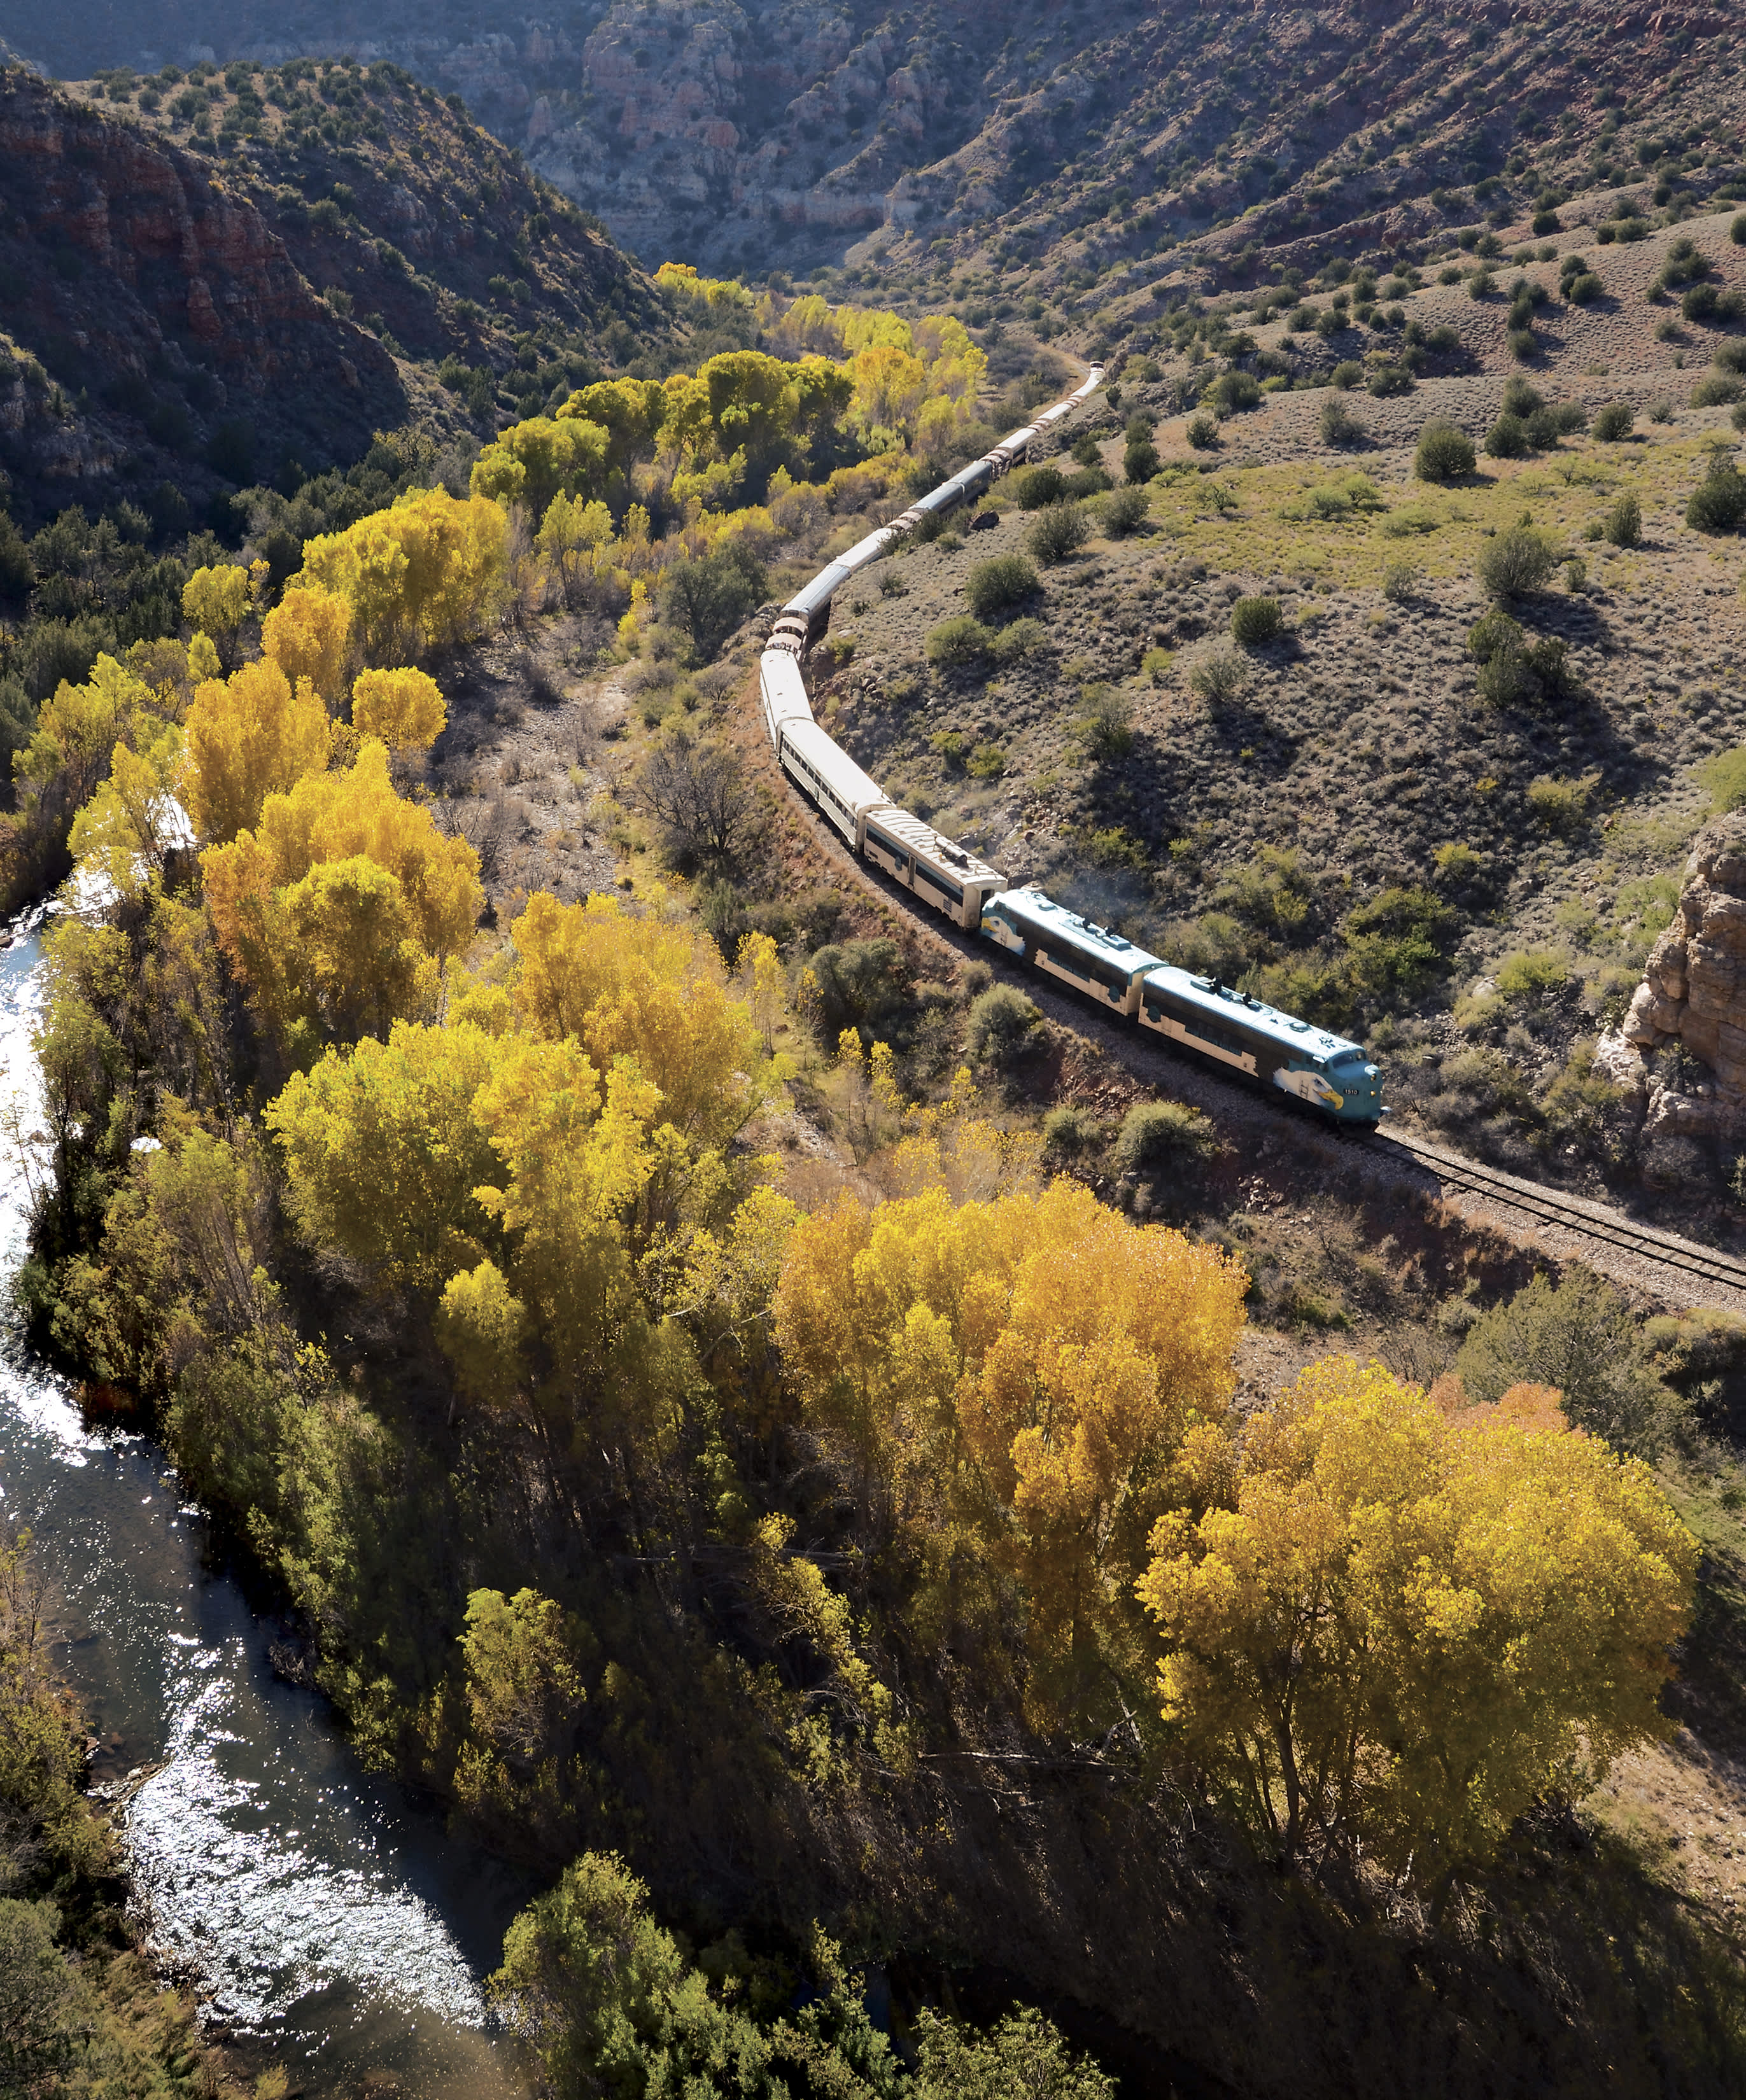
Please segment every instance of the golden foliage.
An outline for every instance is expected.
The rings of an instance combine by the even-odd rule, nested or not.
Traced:
[[[1123,1605],[1165,1495],[1175,1452],[1195,1426],[1221,1423],[1235,1383],[1230,1365],[1247,1280],[1236,1264],[1170,1231],[1135,1226],[1101,1207],[1089,1191],[1059,1181],[1044,1192],[954,1206],[943,1187],[870,1210],[850,1199],[797,1225],[776,1295],[776,1334],[807,1416],[852,1453],[867,1493],[889,1492],[900,1519],[992,1505],[1006,1514],[994,1529],[998,1550],[1024,1583],[1039,1650],[1060,1655]]]
[[[309,580],[297,580],[288,585],[279,605],[267,615],[262,627],[262,646],[293,685],[306,677],[330,708],[336,707],[344,690],[344,675],[351,646],[352,612],[349,602]]]
[[[269,656],[246,664],[226,681],[210,680],[198,686],[187,717],[188,801],[197,831],[206,840],[223,845],[258,820],[268,796],[285,793],[306,775],[324,770],[329,760],[329,721],[320,696],[305,677],[293,688],[279,664]]]
[[[764,1098],[758,1030],[745,1003],[732,999],[721,982],[711,944],[694,929],[654,917],[631,918],[611,896],[590,896],[584,903],[565,907],[539,892],[511,930],[521,965],[515,982],[515,1004],[524,1025],[547,1039],[577,1038],[603,1069],[621,1057],[634,1056],[642,1075],[659,1090],[664,1118],[692,1143],[719,1145],[744,1124]]]
[[[427,650],[457,642],[482,630],[500,607],[505,587],[507,519],[502,506],[480,495],[458,501],[440,489],[411,492],[387,510],[371,514],[343,532],[311,539],[304,546],[304,569],[297,582],[311,581],[346,601],[351,607],[355,638],[367,660],[387,666],[411,661]]]
[[[1485,1855],[1535,1798],[1586,1791],[1624,1746],[1668,1732],[1658,1702],[1673,1646],[1689,1621],[1698,1550],[1643,1467],[1578,1432],[1549,1425],[1544,1394],[1451,1423],[1426,1396],[1376,1367],[1334,1358],[1308,1368],[1289,1394],[1248,1425],[1239,1450],[1205,1432],[1187,1440],[1184,1471],[1203,1515],[1178,1510],[1160,1520],[1139,1593],[1165,1635],[1159,1688],[1182,1759],[1226,1785],[1289,1857],[1312,1829],[1327,1839],[1359,1829],[1387,1863],[1447,1875]]]
[[[317,1022],[330,1035],[344,1037],[368,1028],[382,1033],[394,1018],[418,1018],[431,1010],[439,965],[471,941],[483,900],[474,850],[464,840],[444,837],[428,810],[395,794],[382,745],[367,742],[347,771],[304,777],[288,792],[267,796],[257,827],[202,854],[207,902],[221,946],[272,1023],[284,1034],[297,1021]]]
[[[354,682],[352,726],[361,737],[376,739],[396,752],[430,747],[447,726],[446,708],[441,691],[434,679],[421,670],[409,667],[389,669],[366,669]]]

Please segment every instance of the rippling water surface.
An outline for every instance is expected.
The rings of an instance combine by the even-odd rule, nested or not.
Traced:
[[[65,1669],[84,1700],[107,1771],[161,1765],[135,1793],[126,1824],[135,1877],[153,1939],[227,2025],[272,2043],[302,2089],[312,2093],[396,2090],[409,2096],[502,2096],[519,2090],[510,2052],[492,2036],[480,1986],[526,1888],[484,1854],[448,1836],[439,1817],[396,1785],[360,1771],[320,1701],[274,1678],[266,1658],[267,1633],[234,1582],[202,1572],[199,1514],[184,1506],[161,1450],[142,1438],[92,1434],[58,1382],[9,1345],[0,1354],[0,1520],[30,1530],[60,1592]],[[28,1035],[37,999],[38,941],[29,929],[0,960],[0,1090],[29,1110],[34,1074]],[[0,1159],[0,1273],[10,1276],[24,1251],[24,1189],[16,1162]]]

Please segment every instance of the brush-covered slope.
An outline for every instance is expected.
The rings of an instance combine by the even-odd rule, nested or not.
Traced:
[[[1129,0],[1071,9],[1031,0],[897,13],[866,1],[593,0],[558,17],[505,17],[466,0],[436,17],[393,0],[348,9],[316,0],[291,17],[258,1],[150,9],[122,0],[99,21],[33,24],[31,56],[63,73],[344,50],[396,60],[449,92],[652,262],[676,254],[705,264],[798,268],[837,260],[873,235],[888,271],[992,260],[1029,274],[1001,293],[1105,302],[1136,268],[1143,277],[1192,240],[1221,255],[1419,236],[1464,214],[1520,213],[1546,196],[1629,183],[1707,195],[1736,171],[1738,37],[1726,17],[1673,7],[1599,11],[1563,0],[1510,12],[1475,6],[1156,8]]]
[[[315,67],[282,89],[254,73],[179,90],[200,104],[187,123],[154,91],[55,88],[15,65],[0,75],[0,260],[11,368],[0,379],[0,426],[20,518],[126,496],[144,506],[166,481],[200,514],[234,487],[265,479],[291,489],[307,474],[360,458],[375,431],[418,423],[436,435],[493,421],[646,353],[673,333],[665,308],[637,267],[580,213],[537,183],[517,157],[410,81]]]

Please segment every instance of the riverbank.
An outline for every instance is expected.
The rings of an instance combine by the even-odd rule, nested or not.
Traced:
[[[267,1650],[280,1632],[213,1556],[201,1514],[188,1504],[161,1449],[143,1437],[83,1420],[68,1388],[7,1335],[0,1344],[0,1529],[33,1533],[33,1557],[55,1601],[43,1617],[46,1670],[74,1695],[77,1784],[115,1782],[142,1767],[104,1870],[108,1952],[134,1964],[115,1973],[130,2033],[148,2034],[146,2006],[163,1997],[164,2048],[192,2030],[170,2019],[170,2005],[198,2006],[209,2030],[232,2038],[219,2076],[244,2092],[278,2069],[289,2091],[340,2096],[370,2088],[440,2100],[495,2100],[519,2089],[515,2068],[489,2029],[481,1987],[528,1888],[522,1879],[448,1830],[430,1803],[360,1767],[323,1699],[275,1676]],[[38,999],[37,925],[27,918],[0,959],[0,1068],[24,1132],[37,1113],[31,1026]],[[10,1280],[25,1253],[29,1193],[16,1158],[0,1169],[0,1283]],[[192,2067],[147,2084],[140,2092],[191,2090]]]

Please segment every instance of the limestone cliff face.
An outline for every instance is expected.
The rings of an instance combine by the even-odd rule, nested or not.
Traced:
[[[1647,1094],[1649,1127],[1691,1136],[1729,1135],[1746,1124],[1746,811],[1716,820],[1699,834],[1686,869],[1684,884],[1674,920],[1656,942],[1620,1033],[1607,1048],[1606,1064],[1614,1076],[1641,1086]],[[1684,1053],[1672,1061],[1661,1054],[1671,1050]]]

